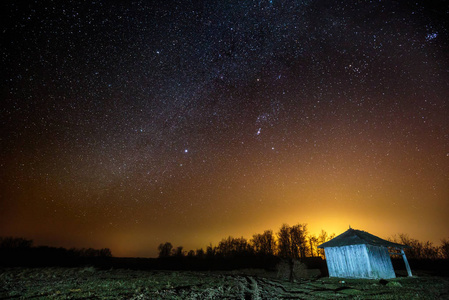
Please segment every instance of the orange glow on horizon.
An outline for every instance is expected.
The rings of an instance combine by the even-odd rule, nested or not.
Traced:
[[[229,236],[246,238],[269,229],[276,233],[283,224],[307,223],[309,233],[317,235],[323,230],[338,235],[351,227],[385,238],[404,232],[412,238],[437,244],[449,234],[449,31],[435,1],[419,1],[410,6],[407,1],[293,1],[261,1],[254,6],[251,1],[181,1],[162,1],[128,1],[122,4],[102,5],[102,1],[33,1],[26,5],[7,0],[4,34],[2,97],[0,142],[0,235],[32,239],[38,245],[86,248],[110,248],[114,256],[156,257],[158,244],[170,242],[187,250],[207,247]]]

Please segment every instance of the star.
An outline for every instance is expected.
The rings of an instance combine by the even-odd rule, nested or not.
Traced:
[[[134,256],[156,256],[154,241],[168,241],[194,249],[218,242],[227,233],[247,237],[270,228],[274,230],[283,223],[308,222],[319,231],[321,227],[339,228],[339,220],[350,218],[387,237],[395,231],[409,232],[438,243],[449,227],[448,219],[441,213],[447,202],[448,149],[449,41],[444,1],[289,1],[210,1],[129,1],[125,3],[94,1],[29,1],[24,6],[17,1],[6,1],[2,8],[4,17],[2,52],[2,86],[0,168],[0,196],[2,200],[0,236],[31,234],[29,238],[82,247],[91,244],[120,249],[117,255]],[[437,224],[429,232],[418,226],[424,223]],[[101,231],[111,222],[121,231]],[[128,247],[122,245],[123,236],[129,237]],[[397,203],[391,210],[385,210],[389,203]],[[200,238],[192,238],[191,232],[199,233]],[[82,232],[93,232],[87,238]]]

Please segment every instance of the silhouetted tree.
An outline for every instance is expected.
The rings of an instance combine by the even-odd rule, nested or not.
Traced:
[[[291,229],[288,224],[284,223],[279,230],[278,235],[277,233],[278,239],[278,255],[282,258],[288,263],[289,269],[289,279],[292,283],[293,279],[293,273],[294,265],[292,249]]]
[[[33,241],[22,238],[6,237],[0,237],[0,249],[22,249],[31,248],[33,243]]]
[[[169,257],[173,248],[172,244],[168,242],[167,242],[164,244],[161,243],[158,247],[159,255],[160,258]]]
[[[290,228],[291,252],[292,258],[296,259],[305,258],[306,256],[306,252],[308,251],[307,238],[307,224],[299,224],[295,225]]]
[[[191,258],[195,256],[195,251],[193,250],[189,250],[187,254],[187,257]]]
[[[411,238],[406,234],[399,234],[398,237],[394,236],[388,240],[398,243],[404,244],[410,246],[411,248],[403,249],[406,254],[407,258],[412,259],[433,259],[431,260],[437,259],[443,257],[441,250],[443,248],[435,246],[429,241],[425,242],[421,242],[416,239]]]
[[[412,259],[422,259],[423,257],[423,244],[417,240],[409,237],[407,234],[398,234],[398,237],[394,236],[393,239],[389,239],[394,242],[399,243],[410,246],[412,248],[407,248],[403,250],[406,254],[407,258]]]
[[[86,257],[86,249],[84,248],[79,248],[81,249],[76,249],[79,257]]]
[[[112,257],[112,254],[110,249],[108,248],[102,248],[104,249],[100,249],[99,252],[99,256],[102,257]]]
[[[308,250],[307,237],[307,224],[298,224],[291,227],[287,224],[283,224],[280,229],[278,233],[278,251],[280,257],[297,259],[305,257]]]
[[[274,255],[276,251],[276,243],[274,235],[272,230],[267,230],[262,234],[254,234],[252,239],[251,240],[251,244],[256,254],[265,256],[268,255]]]
[[[316,253],[317,246],[318,240],[318,239],[315,235],[311,235],[310,237],[309,235],[309,244],[310,256],[312,257],[316,256],[313,254]]]
[[[219,254],[224,257],[229,257],[246,255],[250,253],[251,252],[251,248],[246,239],[242,237],[240,238],[234,238],[230,236],[229,237],[220,241],[217,248],[218,254]]]
[[[442,241],[441,239],[440,254],[443,259],[449,259],[449,239],[443,239]]]
[[[319,233],[318,239],[317,246],[326,242],[334,238],[335,236],[335,234],[331,234],[329,237],[328,233],[324,230],[322,228],[320,235]],[[317,247],[317,252],[320,257],[325,258],[325,254],[324,249],[318,248]]]
[[[433,243],[429,241],[427,241],[427,242],[423,244],[423,255],[425,259],[429,259],[434,260],[439,258],[439,254],[440,248],[433,245]]]
[[[239,238],[234,238],[232,246],[233,244],[232,250],[234,253],[234,255],[241,256],[245,256],[253,253],[253,249],[252,248],[248,241],[245,238],[241,237]]]
[[[226,257],[231,255],[232,242],[231,241],[232,237],[228,237],[226,240],[225,238],[220,241],[217,247],[217,251],[220,256]]]
[[[292,256],[292,251],[291,253],[292,247],[290,232],[290,228],[288,224],[283,224],[279,230],[277,234],[278,240],[278,255],[282,258],[291,258]]]
[[[201,248],[199,249],[197,249],[196,252],[196,257],[200,258],[204,258],[205,254],[204,250]]]
[[[97,257],[98,255],[98,251],[92,248],[89,248],[85,250],[85,257]]]
[[[173,254],[173,256],[178,257],[183,257],[185,256],[185,252],[183,250],[183,246],[178,246],[178,247],[172,250]]]
[[[275,237],[272,230],[265,230],[261,237],[262,245],[261,250],[262,254],[267,255],[274,255],[276,252],[276,242]]]
[[[216,252],[216,248],[212,246],[211,242],[208,247],[207,245],[206,252],[206,257],[209,258],[213,258],[215,256]]]

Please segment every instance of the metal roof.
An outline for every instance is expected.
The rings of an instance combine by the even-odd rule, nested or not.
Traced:
[[[350,228],[350,229],[329,241],[322,244],[318,246],[318,248],[335,247],[353,245],[366,244],[370,245],[387,247],[402,248],[410,248],[410,246],[395,243],[382,239],[367,232]]]

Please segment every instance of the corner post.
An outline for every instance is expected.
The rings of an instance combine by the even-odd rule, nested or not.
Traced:
[[[404,251],[401,247],[401,253],[406,267],[409,278],[410,277],[412,276],[411,268],[410,267]]]

